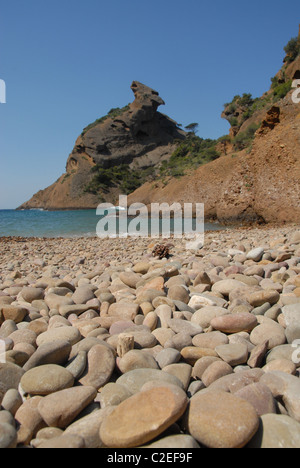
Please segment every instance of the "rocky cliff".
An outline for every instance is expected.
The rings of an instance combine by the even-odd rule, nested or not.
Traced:
[[[294,102],[292,94],[296,91],[292,87],[295,80],[300,78],[300,33],[297,40],[290,41],[287,55],[284,60],[284,65],[273,79],[271,87],[262,97],[253,99],[251,95],[235,96],[232,102],[226,104],[222,117],[227,119],[231,126],[229,135],[220,139],[218,146],[222,156],[177,179],[171,178],[167,181],[157,181],[155,191],[152,184],[146,183],[129,196],[129,203],[138,202],[148,204],[152,202],[181,202],[205,203],[205,218],[227,223],[238,222],[300,222],[300,103]]]
[[[67,161],[66,172],[51,186],[38,192],[18,209],[42,208],[49,210],[95,208],[102,201],[114,201],[119,192],[123,192],[120,187],[124,174],[129,180],[136,177],[138,186],[142,182],[141,173],[147,179],[156,165],[161,161],[168,160],[176,147],[176,141],[186,139],[186,133],[169,117],[157,111],[158,107],[165,104],[156,91],[136,81],[130,85],[135,97],[133,102],[121,109],[113,109],[105,116],[86,127],[76,141],[75,146]],[[118,179],[118,169],[122,167],[121,175]],[[128,187],[134,187],[131,182]]]
[[[253,142],[251,151],[244,150],[237,153],[230,152],[216,160],[198,168],[193,174],[189,174],[179,179],[171,179],[167,185],[159,183],[154,191],[152,184],[148,183],[144,185],[129,196],[129,203],[138,202],[147,204],[154,202],[204,203],[206,218],[228,223],[235,222],[300,222],[300,105],[293,104],[290,92],[280,103],[279,109],[281,113],[276,113],[276,122],[269,126],[263,123],[257,133]],[[265,122],[271,121],[274,110],[266,115]]]

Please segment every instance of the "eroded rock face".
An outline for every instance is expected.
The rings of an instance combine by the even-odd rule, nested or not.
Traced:
[[[280,123],[280,107],[276,106],[272,106],[272,107],[267,113],[265,118],[262,123],[261,127],[259,130],[259,134],[265,134],[267,131],[275,129],[273,128]]]
[[[135,97],[133,102],[122,109],[113,109],[103,118],[86,127],[76,141],[75,146],[67,161],[66,172],[52,185],[34,195],[32,199],[22,205],[20,209],[41,208],[50,210],[55,209],[93,208],[97,207],[103,194],[86,193],[84,189],[93,176],[91,169],[96,165],[106,168],[123,164],[128,165],[133,169],[153,167],[163,160],[169,159],[176,147],[173,141],[186,138],[186,133],[179,128],[175,122],[167,116],[157,111],[158,107],[165,104],[157,91],[141,83],[135,81],[130,85]],[[109,192],[104,195],[105,199],[110,202],[118,193],[113,189],[113,195]]]
[[[82,135],[82,141],[75,149],[78,151],[85,151],[97,164],[101,164],[105,167],[118,164],[132,164],[141,167],[154,165],[161,157],[163,151],[158,151],[156,155],[150,154],[156,149],[174,142],[174,138],[182,138],[185,133],[179,130],[175,122],[157,111],[158,107],[165,104],[156,91],[136,81],[130,86],[136,98],[133,103],[126,107],[124,111],[114,119],[108,118],[101,124],[95,126]]]

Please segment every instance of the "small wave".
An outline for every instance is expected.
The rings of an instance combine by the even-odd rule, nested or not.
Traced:
[[[31,211],[35,211],[44,212],[49,211],[42,208],[32,208],[30,209],[28,210]],[[25,211],[27,210],[23,210],[23,209],[20,211]]]

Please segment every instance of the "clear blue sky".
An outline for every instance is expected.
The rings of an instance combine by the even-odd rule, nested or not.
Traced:
[[[229,125],[220,116],[224,103],[230,101],[234,95],[250,91],[255,97],[261,95],[270,87],[270,78],[275,75],[281,66],[284,55],[283,48],[291,37],[297,36],[300,19],[300,0],[251,0],[218,0],[212,1],[190,0],[42,0],[0,0],[0,79],[5,80],[7,88],[7,104],[0,104],[0,208],[15,208],[39,190],[53,183],[65,170],[66,160],[83,128],[115,107],[121,107],[134,100],[130,87],[132,80],[138,80],[157,90],[167,105],[159,109],[184,126],[192,122],[199,122],[199,136],[215,138],[228,133]]]

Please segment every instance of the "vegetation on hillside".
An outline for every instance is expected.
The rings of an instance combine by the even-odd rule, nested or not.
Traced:
[[[158,169],[153,167],[133,169],[128,165],[124,164],[115,166],[108,168],[104,168],[100,165],[95,165],[91,170],[93,176],[91,180],[84,188],[84,192],[93,194],[108,193],[111,188],[118,188],[123,194],[127,194],[131,193],[147,181],[160,180],[165,180],[166,177],[180,177],[187,173],[189,170],[194,169],[219,157],[220,155],[216,150],[216,146],[219,140],[204,139],[200,138],[192,132],[185,141],[177,141],[178,146],[168,161],[166,160],[161,163]]]
[[[285,97],[291,89],[292,85],[292,80],[287,78],[285,73],[287,66],[295,60],[300,54],[300,43],[298,37],[292,38],[284,49],[286,53],[285,63],[279,73],[271,79],[272,84],[269,92],[264,94],[262,97],[255,98],[249,93],[245,93],[241,96],[236,94],[231,102],[224,104],[225,112],[226,117],[232,127],[241,128],[244,122],[251,118],[254,114],[256,112],[263,109],[268,110],[276,103]]]
[[[95,165],[91,171],[94,175],[90,182],[85,187],[84,192],[87,193],[97,194],[101,192],[107,193],[112,188],[119,188],[122,194],[129,194],[145,183],[146,181],[150,179],[154,169],[150,167],[145,169],[131,169],[129,165],[123,164],[110,167],[111,168],[104,168],[100,165]]]
[[[217,140],[208,139],[204,139],[197,136],[192,132],[185,141],[179,143],[177,148],[168,161],[163,161],[160,166],[159,173],[159,178],[170,177],[180,177],[190,170],[195,169],[201,165],[217,159],[220,155],[216,150]]]
[[[231,126],[240,128],[246,120],[250,119],[254,114],[256,112],[263,109],[267,110],[281,99],[283,99],[291,89],[292,83],[292,79],[285,82],[279,82],[278,78],[274,77],[272,80],[271,92],[260,98],[253,98],[251,94],[244,94],[241,96],[238,95],[234,97],[231,103],[226,103],[224,106],[228,116],[228,120]],[[242,114],[236,115],[237,110],[241,111]]]
[[[300,53],[300,42],[298,37],[293,37],[284,48],[284,52],[285,51],[287,55],[285,59],[285,62],[290,63],[294,61]]]

